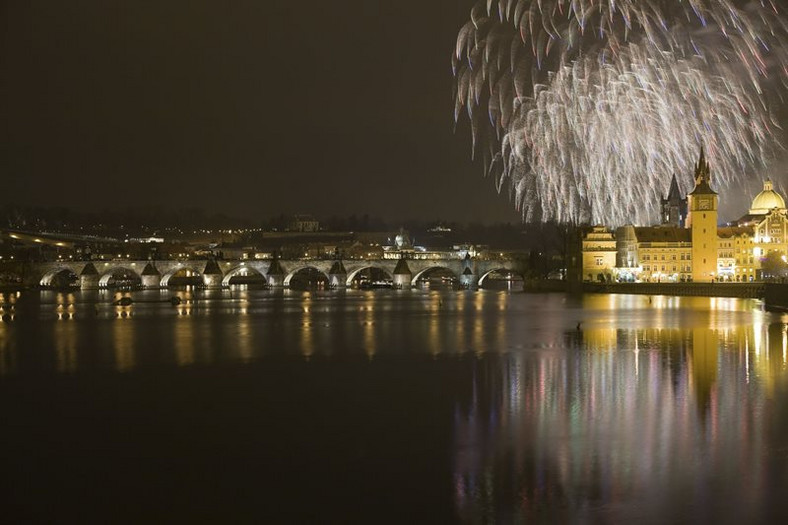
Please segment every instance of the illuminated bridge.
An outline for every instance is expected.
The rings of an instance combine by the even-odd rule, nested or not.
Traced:
[[[480,286],[493,273],[519,274],[517,261],[464,258],[440,259],[393,259],[337,260],[283,259],[261,260],[99,260],[87,262],[65,261],[30,263],[26,265],[22,276],[23,284],[30,286],[54,287],[66,282],[79,284],[81,289],[90,289],[112,287],[124,282],[131,282],[146,288],[162,288],[176,283],[186,277],[190,282],[213,288],[229,286],[233,282],[255,280],[271,287],[289,287],[294,278],[303,271],[320,277],[332,288],[346,288],[366,270],[374,271],[397,288],[409,288],[416,285],[419,280],[438,270],[444,275],[451,275],[462,287],[473,288]]]

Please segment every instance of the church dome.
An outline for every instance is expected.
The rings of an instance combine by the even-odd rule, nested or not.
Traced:
[[[750,214],[766,214],[774,208],[785,209],[785,202],[782,196],[773,190],[772,181],[768,180],[764,184],[764,189],[755,198],[750,209]]]

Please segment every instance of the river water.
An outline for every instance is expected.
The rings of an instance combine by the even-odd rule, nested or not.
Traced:
[[[88,522],[197,521],[202,522],[467,523],[578,522],[583,523],[788,522],[788,316],[765,312],[758,300],[648,296],[535,294],[489,291],[272,291],[238,288],[218,291],[201,290],[71,293],[28,291],[0,295],[0,493],[6,522]],[[130,306],[115,305],[122,296],[132,297]]]

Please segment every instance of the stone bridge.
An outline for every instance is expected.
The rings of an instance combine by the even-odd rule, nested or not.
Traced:
[[[367,269],[377,269],[387,274],[395,288],[408,288],[415,285],[419,279],[431,270],[442,269],[451,272],[465,288],[474,288],[481,285],[492,272],[505,271],[520,274],[515,260],[503,260],[446,258],[448,259],[377,259],[355,260],[287,260],[283,259],[263,260],[99,260],[87,262],[67,261],[32,263],[26,268],[23,280],[25,285],[46,287],[55,285],[59,276],[66,275],[78,279],[81,289],[91,289],[111,286],[113,278],[121,275],[139,280],[144,288],[158,288],[168,286],[175,275],[200,279],[205,287],[221,287],[230,286],[232,277],[258,278],[270,287],[288,287],[296,273],[310,269],[320,272],[332,288],[348,287],[361,271]]]

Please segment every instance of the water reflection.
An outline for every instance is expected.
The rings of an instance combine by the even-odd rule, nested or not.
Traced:
[[[787,324],[734,300],[592,296],[582,300],[584,318],[577,329],[564,332],[566,351],[523,352],[479,363],[473,381],[473,393],[467,404],[459,404],[455,419],[454,490],[459,517],[471,522],[546,520],[595,520],[626,522],[635,519],[722,521],[768,519],[763,507],[770,497],[769,429],[773,421],[775,391],[788,385],[785,354]],[[638,308],[653,315],[638,315]]]
[[[134,339],[135,331],[131,322],[116,322],[112,324],[115,369],[116,368],[119,372],[124,372],[132,370],[135,365],[135,343]],[[129,320],[132,312],[120,312],[128,314],[125,316],[121,315],[120,318],[124,320]]]
[[[192,323],[189,319],[184,317],[183,308],[178,308],[179,316],[176,320],[173,326],[174,331],[173,336],[176,363],[181,366],[188,366],[193,364],[195,360],[195,344],[194,331]]]
[[[257,387],[259,371],[282,368],[310,381],[296,382],[298,405],[315,401],[303,428],[312,427],[325,395],[327,420],[341,410],[364,407],[367,393],[381,386],[383,415],[372,424],[384,452],[368,462],[375,465],[399,445],[390,437],[423,432],[451,456],[451,465],[442,464],[429,452],[427,470],[435,470],[448,487],[460,519],[468,522],[579,521],[747,521],[770,518],[762,509],[773,508],[788,478],[785,406],[788,402],[788,319],[762,311],[758,301],[726,299],[597,295],[574,297],[560,294],[534,295],[489,291],[328,291],[258,290],[237,286],[227,290],[190,289],[123,292],[26,293],[0,295],[0,375],[36,378],[53,372],[71,375],[75,384],[124,372],[132,385],[146,368],[164,376],[161,399],[174,396],[166,385],[177,385],[201,366],[220,376],[229,369]],[[394,413],[418,415],[425,405],[444,408],[422,415],[430,424],[409,429],[387,424]],[[354,418],[341,442],[368,439]],[[341,380],[344,391],[321,381],[328,372]],[[282,385],[264,389],[266,398],[278,398]],[[355,466],[364,464],[353,447]]]
[[[77,326],[73,323],[66,323],[60,322],[54,324],[54,334],[56,362],[56,371],[63,373],[68,373],[76,371],[78,363],[77,348]]]

